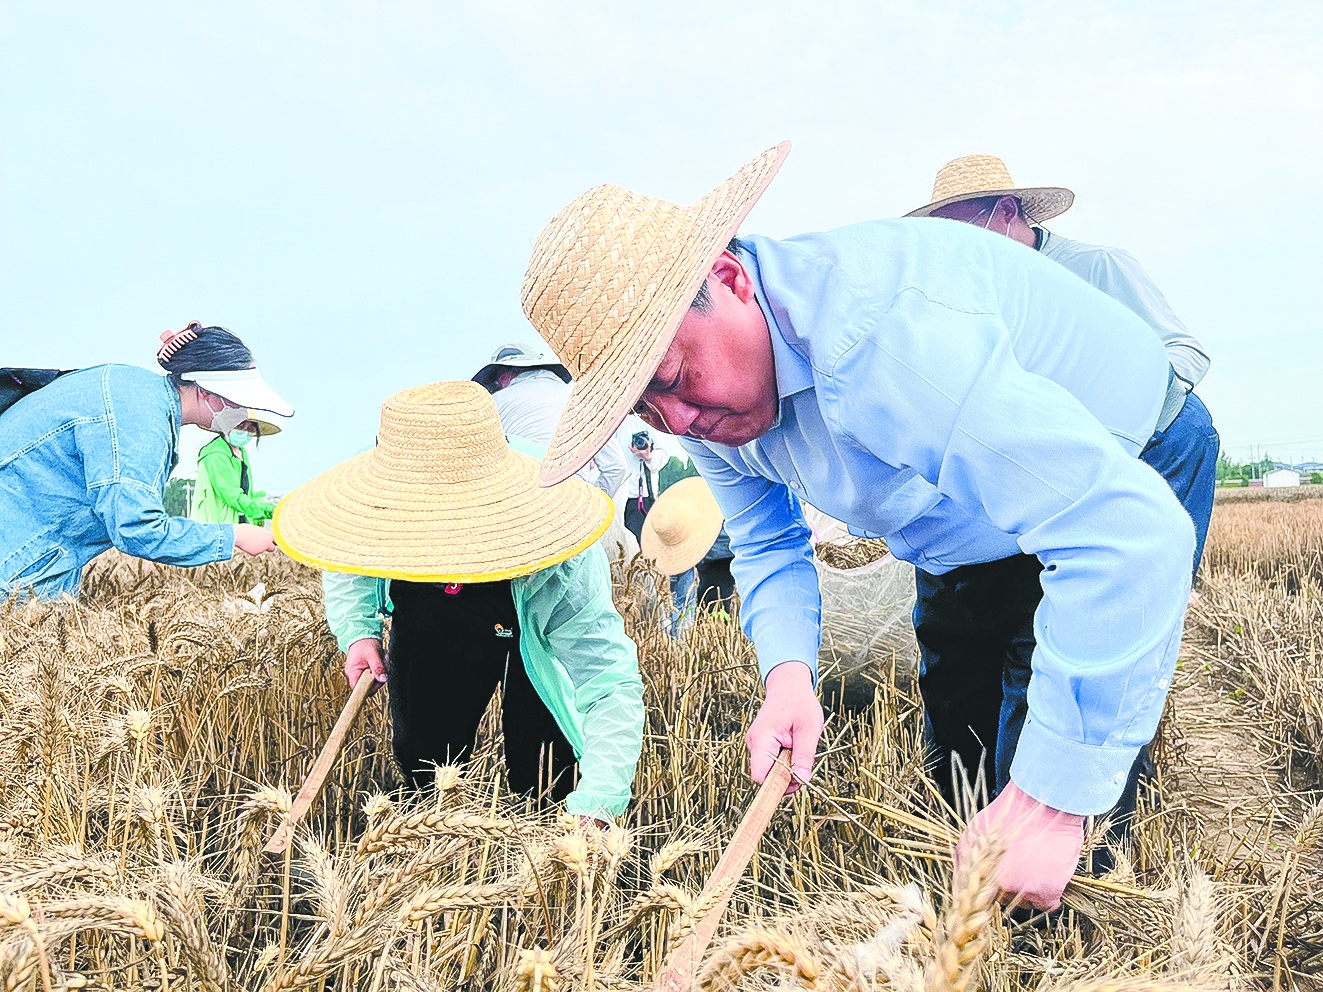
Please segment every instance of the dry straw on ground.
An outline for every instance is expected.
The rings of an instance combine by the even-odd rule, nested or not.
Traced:
[[[288,859],[266,860],[260,853],[347,694],[312,573],[276,560],[179,571],[109,557],[93,568],[82,605],[8,604],[0,624],[0,979],[5,989],[372,990],[645,990],[673,945],[705,912],[696,897],[749,796],[741,734],[755,707],[752,649],[729,619],[707,616],[678,643],[663,634],[651,578],[639,569],[619,574],[618,599],[639,642],[650,718],[634,804],[621,828],[590,833],[502,792],[498,720],[487,720],[479,753],[464,769],[441,769],[431,795],[403,795],[389,761],[384,699],[372,699]],[[701,975],[706,989],[1099,990],[1311,988],[1323,964],[1320,663],[1320,503],[1219,505],[1202,593],[1191,613],[1185,653],[1159,749],[1164,771],[1117,872],[1072,894],[1072,909],[1048,919],[1009,920],[991,907],[986,858],[951,876],[951,839],[958,827],[921,772],[921,710],[911,688],[885,680],[868,709],[831,714],[813,786],[785,803],[731,904]]]

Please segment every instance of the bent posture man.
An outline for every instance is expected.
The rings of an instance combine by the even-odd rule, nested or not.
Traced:
[[[1157,430],[1144,453],[1144,459],[1164,476],[1193,519],[1197,539],[1193,569],[1197,575],[1212,510],[1220,441],[1208,410],[1193,390],[1207,372],[1210,360],[1201,343],[1183,324],[1153,280],[1131,254],[1123,250],[1071,240],[1049,232],[1042,224],[1072,206],[1075,193],[1063,187],[1016,187],[1001,159],[990,155],[968,155],[950,161],[937,173],[931,202],[905,216],[934,216],[956,220],[1000,233],[1049,257],[1140,316],[1162,340],[1172,370]]]
[[[767,697],[747,736],[754,779],[762,780],[780,746],[792,747],[796,775],[807,778],[823,722],[813,688],[821,620],[816,575],[799,497],[864,533],[886,536],[897,555],[932,573],[1031,554],[1041,568],[1032,626],[993,631],[998,615],[968,617],[967,637],[1033,638],[1032,677],[1023,727],[978,728],[1004,776],[997,799],[971,822],[967,835],[1001,827],[1007,849],[999,869],[1000,886],[1045,909],[1055,905],[1078,860],[1084,818],[1115,805],[1139,748],[1153,735],[1174,665],[1190,581],[1194,527],[1166,483],[1137,457],[1155,430],[1169,368],[1159,340],[1133,313],[1042,257],[972,227],[927,220],[880,221],[784,241],[750,237],[726,244],[789,150],[772,148],[693,206],[682,207],[609,185],[588,191],[553,219],[536,244],[524,284],[524,311],[577,378],[541,472],[544,485],[568,477],[634,404],[652,424],[682,436],[727,517],[746,629],[757,647]],[[927,707],[935,741],[947,748],[968,729],[961,710]],[[1004,663],[1000,654],[982,659],[981,685],[994,692]]]

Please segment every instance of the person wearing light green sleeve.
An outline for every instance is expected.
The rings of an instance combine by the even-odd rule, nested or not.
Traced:
[[[278,432],[279,427],[249,420],[202,446],[198,455],[196,495],[191,515],[192,519],[209,523],[240,523],[261,524],[272,516],[276,500],[265,497],[265,493],[254,489],[251,465],[246,448],[257,436]]]
[[[609,565],[596,540],[610,520],[611,506],[600,492],[577,480],[547,490],[536,487],[536,465],[543,446],[502,435],[494,404],[484,390],[471,383],[442,383],[401,393],[384,404],[378,446],[293,492],[275,514],[276,541],[294,557],[324,569],[323,582],[327,621],[346,657],[345,672],[352,685],[362,676],[389,684],[394,754],[407,778],[419,788],[431,781],[431,766],[462,759],[471,751],[477,726],[495,688],[500,684],[507,771],[512,792],[563,801],[568,812],[604,823],[624,813],[641,749],[644,714],[636,648],[612,602]],[[393,616],[389,649],[383,649],[383,616]]]

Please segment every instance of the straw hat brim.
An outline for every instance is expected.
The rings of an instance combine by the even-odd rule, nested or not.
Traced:
[[[1058,187],[1027,187],[994,189],[970,191],[931,202],[904,215],[908,217],[930,217],[934,211],[955,203],[986,197],[1012,195],[1019,198],[1026,213],[1033,222],[1042,222],[1061,214],[1073,204],[1074,194],[1070,189]]]
[[[479,482],[469,486],[418,486],[416,480],[395,480],[378,466],[374,448],[322,474],[288,495],[276,508],[273,521],[276,542],[291,558],[320,569],[421,582],[469,583],[504,580],[530,574],[563,562],[589,548],[607,529],[614,513],[611,503],[601,491],[575,479],[550,489],[537,486],[537,460],[516,451]]]
[[[722,513],[705,480],[697,476],[679,481],[660,495],[644,520],[640,545],[643,555],[652,561],[655,568],[664,575],[676,575],[692,569],[705,557],[720,534],[724,521]],[[666,512],[663,501],[687,500],[694,511],[694,529],[681,543],[673,545],[664,544],[655,525],[659,506]]]
[[[573,381],[570,394],[541,465],[538,484],[549,487],[573,476],[608,441],[639,400],[666,353],[699,288],[717,259],[777,172],[791,148],[788,141],[774,146],[686,210],[686,230],[670,244],[657,246],[659,250],[674,252],[661,285],[623,347],[614,349]]]

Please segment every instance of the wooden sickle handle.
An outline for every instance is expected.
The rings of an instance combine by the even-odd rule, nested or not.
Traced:
[[[673,953],[656,986],[659,992],[689,992],[693,989],[702,957],[714,934],[731,895],[757,849],[760,840],[791,782],[790,750],[782,750],[697,899],[694,905],[710,907]]]
[[[294,828],[306,813],[319,794],[349,730],[356,718],[363,702],[377,681],[371,671],[366,671],[358,677],[353,690],[317,759],[276,832],[264,849],[267,853],[284,854],[292,839]]]

